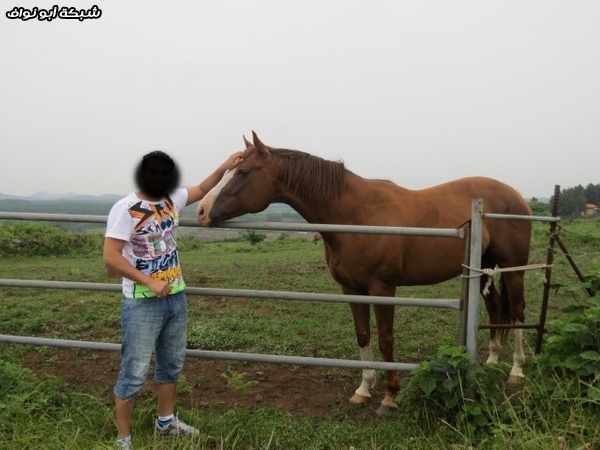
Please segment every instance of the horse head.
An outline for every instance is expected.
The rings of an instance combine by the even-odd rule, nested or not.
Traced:
[[[243,160],[236,168],[225,173],[220,182],[200,201],[197,211],[197,219],[202,226],[212,226],[217,225],[221,222],[249,213],[257,213],[266,209],[274,200],[276,189],[276,180],[268,174],[272,172],[268,166],[272,164],[271,149],[262,143],[253,130],[253,144],[244,137],[245,148]]]

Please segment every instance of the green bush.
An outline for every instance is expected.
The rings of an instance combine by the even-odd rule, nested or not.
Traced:
[[[551,216],[551,209],[549,204],[547,203],[542,202],[538,201],[530,201],[529,204],[532,210],[533,215],[538,216]]]
[[[101,254],[103,242],[103,236],[99,233],[71,233],[57,226],[36,222],[10,222],[0,226],[0,256],[52,256]]]
[[[262,233],[259,233],[254,230],[247,230],[246,232],[241,234],[241,237],[245,240],[249,242],[250,244],[255,245],[259,244],[265,240],[266,239],[266,235]]]
[[[555,374],[562,378],[576,378],[587,384],[591,388],[587,390],[589,395],[598,395],[600,384],[600,294],[600,269],[596,269],[585,277],[586,281],[573,286],[572,289],[580,289],[585,288],[593,290],[596,294],[583,304],[569,307],[563,309],[565,315],[549,322],[549,328],[544,350],[537,360],[538,366],[542,374]]]
[[[497,406],[496,398],[502,390],[502,385],[506,376],[500,366],[489,365],[484,368],[461,346],[440,347],[435,361],[424,362],[411,372],[411,377],[404,380],[404,386],[398,398],[398,403],[415,421],[435,427],[442,420],[469,436],[477,432],[486,430],[494,420]]]

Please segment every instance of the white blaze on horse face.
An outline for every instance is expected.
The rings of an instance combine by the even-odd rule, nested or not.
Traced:
[[[200,201],[197,210],[197,216],[198,222],[202,225],[207,226],[210,222],[209,215],[215,199],[224,187],[232,178],[236,170],[228,170],[224,175],[217,185],[210,190]]]
[[[371,397],[370,390],[375,384],[376,378],[374,369],[363,369],[362,374],[362,382],[358,389],[354,392],[361,396],[369,398]],[[363,361],[372,361],[372,353],[370,344],[365,346],[359,349],[362,362]]]

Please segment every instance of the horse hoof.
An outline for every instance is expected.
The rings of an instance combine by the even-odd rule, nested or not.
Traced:
[[[355,393],[350,399],[350,402],[356,404],[363,404],[368,402],[369,400],[370,402],[370,397],[363,396]]]
[[[524,376],[514,375],[510,374],[512,375],[509,376],[508,383],[512,385],[517,385],[522,384],[524,380]]]
[[[388,416],[396,412],[398,408],[396,407],[389,406],[385,405],[380,405],[376,412],[378,416],[383,417]]]

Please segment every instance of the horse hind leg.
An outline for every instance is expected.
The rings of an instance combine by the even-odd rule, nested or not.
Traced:
[[[525,356],[523,342],[523,330],[520,328],[514,328],[514,335],[515,341],[514,341],[513,364],[510,374],[508,382],[511,384],[520,384],[524,378],[523,367],[525,363]],[[518,320],[514,321],[515,325],[521,325],[524,323]]]
[[[486,275],[487,276],[482,276],[480,290],[484,299],[490,322],[493,325],[501,322],[501,313],[500,296],[494,285],[493,277]],[[490,336],[488,346],[489,354],[486,363],[495,364],[499,362],[499,359],[502,348],[502,332],[499,330],[494,328],[490,328]]]
[[[524,292],[524,271],[515,271],[502,274],[502,301],[508,304],[508,314],[512,323],[517,326],[524,324],[524,311],[525,307]],[[523,328],[514,328],[514,340],[513,363],[509,378],[509,383],[516,384],[521,383],[524,377],[523,368],[525,361],[525,357],[523,339]]]
[[[501,290],[500,295],[495,288],[492,277],[482,277],[481,286],[481,291],[484,298],[491,324],[511,324],[520,325],[524,323],[523,272],[508,272],[501,275]],[[525,360],[523,341],[523,332],[521,328],[514,328],[514,340],[513,363],[508,382],[512,384],[520,383],[524,379],[523,367]],[[487,363],[498,363],[501,350],[509,331],[508,329],[498,329],[490,328],[489,354]]]

